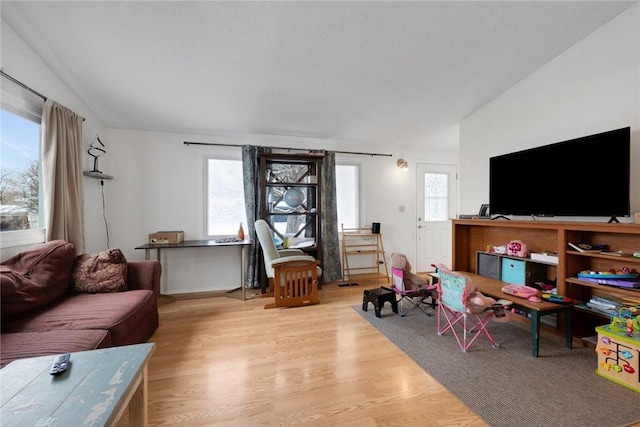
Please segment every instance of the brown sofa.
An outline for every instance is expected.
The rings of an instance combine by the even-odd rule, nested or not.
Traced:
[[[146,342],[158,328],[159,322],[157,303],[160,283],[161,267],[159,261],[145,261],[125,262],[121,272],[126,289],[117,292],[104,290],[96,293],[80,292],[73,285],[73,274],[77,266],[75,250],[70,243],[58,240],[48,242],[33,249],[25,251],[0,263],[1,273],[1,289],[2,319],[0,341],[0,368],[16,359],[88,350]]]

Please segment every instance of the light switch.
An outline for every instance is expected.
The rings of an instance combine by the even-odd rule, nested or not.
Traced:
[[[401,213],[405,212],[405,207],[404,205],[400,205],[399,208],[399,212]]]

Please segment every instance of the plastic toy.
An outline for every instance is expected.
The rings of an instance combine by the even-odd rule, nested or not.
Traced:
[[[559,295],[552,294],[546,293],[544,293],[540,296],[546,301],[564,304],[568,304],[572,302],[574,301],[570,298]]]
[[[514,296],[526,299],[533,296],[537,296],[539,294],[539,290],[528,286],[512,284],[502,286],[501,290],[505,293]]]
[[[507,249],[507,254],[513,256],[521,257],[523,258],[528,256],[529,252],[526,244],[519,240],[513,240],[508,244]]]
[[[619,332],[624,332],[628,337],[632,337],[636,336],[640,337],[640,315],[634,316],[630,308],[623,307],[618,310],[617,315],[612,316],[612,318],[610,326],[612,330]]]

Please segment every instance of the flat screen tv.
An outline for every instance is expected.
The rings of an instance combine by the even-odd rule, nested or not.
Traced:
[[[490,188],[489,201],[491,215],[562,216],[597,217],[621,217],[630,215],[630,127],[618,129],[490,158]]]

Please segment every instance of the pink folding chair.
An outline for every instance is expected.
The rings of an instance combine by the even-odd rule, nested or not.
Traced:
[[[493,305],[481,308],[471,307],[468,301],[469,295],[472,290],[470,280],[467,276],[452,272],[439,264],[438,269],[439,274],[438,289],[437,332],[439,337],[449,331],[453,334],[462,351],[466,352],[477,339],[481,336],[485,337],[495,348],[499,347],[488,331],[487,326],[491,319],[498,313],[504,314],[504,309],[512,302],[505,300],[499,300]]]
[[[402,318],[409,312],[414,309],[418,309],[428,316],[432,316],[427,307],[435,308],[436,302],[433,292],[435,291],[436,287],[431,285],[430,286],[414,289],[406,289],[404,279],[404,271],[398,268],[392,267],[392,290],[400,297],[399,304],[399,313]],[[429,298],[431,299],[430,303],[424,302]],[[407,304],[407,308],[405,310],[405,304]]]

